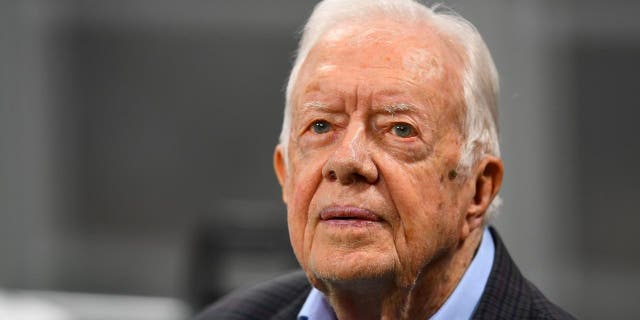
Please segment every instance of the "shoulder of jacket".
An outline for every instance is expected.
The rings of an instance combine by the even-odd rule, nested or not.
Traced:
[[[268,319],[273,317],[292,304],[302,303],[310,291],[311,287],[305,275],[302,271],[295,271],[248,288],[237,290],[223,297],[200,313],[195,319],[199,320],[222,319],[236,320],[247,319]]]

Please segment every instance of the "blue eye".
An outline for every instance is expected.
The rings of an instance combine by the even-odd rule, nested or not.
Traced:
[[[412,137],[416,135],[415,130],[411,125],[404,123],[396,123],[398,124],[394,124],[391,130],[393,134],[403,138]]]
[[[327,132],[331,129],[331,125],[326,121],[322,120],[317,120],[319,121],[315,121],[311,126],[311,129],[316,133],[318,134],[322,134]]]

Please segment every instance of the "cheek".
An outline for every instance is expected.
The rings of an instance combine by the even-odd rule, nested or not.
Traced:
[[[397,211],[397,221],[395,222],[394,235],[400,262],[407,271],[407,274],[414,274],[430,261],[441,251],[450,245],[451,239],[453,239],[451,223],[453,218],[449,201],[443,186],[447,181],[440,181],[440,173],[425,161],[420,163],[389,165],[385,176],[385,182]]]
[[[309,224],[309,207],[316,192],[322,177],[321,171],[322,167],[321,162],[304,157],[306,159],[292,158],[291,172],[287,187],[288,192],[287,215],[290,239],[294,252],[302,264],[307,253],[309,245],[309,240],[312,236],[312,231]]]
[[[293,213],[299,218],[306,218],[309,205],[313,197],[317,191],[318,186],[322,177],[322,161],[315,159],[305,157],[304,159],[300,158],[294,159],[294,160],[288,185],[289,197],[289,211],[293,210]]]
[[[417,241],[418,243],[431,242],[435,241],[437,238],[435,233],[440,229],[442,221],[446,217],[445,213],[446,205],[437,175],[429,174],[413,174],[410,169],[405,178],[394,182],[400,186],[392,189],[398,190],[394,196],[397,205],[400,217],[402,219],[405,232],[409,242]],[[428,168],[423,170],[428,172]]]
[[[305,220],[298,214],[296,214],[292,208],[289,208],[287,217],[289,233],[290,242],[295,255],[300,263],[304,262],[303,261],[303,252],[302,248],[304,233],[305,224]]]
[[[439,174],[430,161],[424,159],[420,161],[411,162],[407,162],[390,157],[384,159],[385,166],[381,166],[381,175],[383,176],[389,192],[400,213],[408,213],[408,218],[427,218],[425,217],[418,217],[411,213],[424,212],[435,213],[439,207],[443,205],[442,183],[439,178]]]

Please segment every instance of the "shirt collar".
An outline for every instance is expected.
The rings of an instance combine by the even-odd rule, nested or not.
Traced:
[[[470,319],[481,297],[489,277],[493,263],[494,257],[495,245],[492,236],[487,228],[485,228],[479,248],[469,267],[464,274],[454,291],[447,299],[441,308],[430,318],[431,320],[454,319]],[[298,315],[298,320],[336,320],[333,310],[325,297],[319,290],[313,288]]]
[[[312,289],[297,317],[298,320],[335,320],[336,318],[333,310],[322,292],[315,288]]]

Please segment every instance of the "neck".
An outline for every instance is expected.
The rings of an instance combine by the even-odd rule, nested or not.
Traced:
[[[391,279],[372,279],[324,283],[325,293],[339,320],[364,319],[423,319],[432,316],[444,303],[456,287],[473,258],[482,236],[482,228],[477,228],[456,248],[449,254],[441,256],[429,263],[414,279],[413,285],[408,287],[398,286],[396,282]]]

